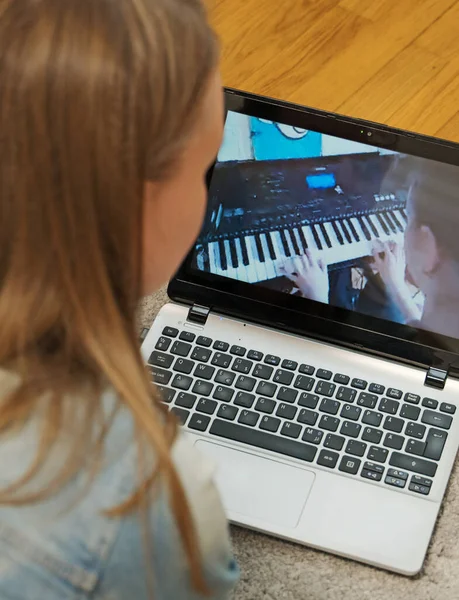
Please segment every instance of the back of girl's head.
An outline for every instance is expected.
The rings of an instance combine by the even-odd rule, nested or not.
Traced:
[[[79,405],[81,428],[73,426],[74,452],[84,436],[90,451],[96,452],[105,433],[99,391],[107,382],[113,386],[138,423],[139,433],[151,442],[158,457],[158,465],[176,491],[174,512],[187,514],[183,497],[168,454],[176,426],[164,426],[150,400],[152,394],[137,345],[134,315],[141,288],[141,242],[144,181],[167,178],[196,120],[205,85],[217,62],[216,43],[199,0],[0,0],[0,365],[18,372],[22,385],[1,405],[0,431],[24,421],[34,413],[39,403],[49,441],[57,438],[74,410],[69,402],[64,411],[67,394],[89,384],[94,393],[82,396]],[[191,554],[193,536],[187,518],[178,522],[187,550]],[[56,485],[71,477],[81,465],[76,458],[67,463]],[[45,445],[35,467],[34,476],[45,462],[49,448]]]

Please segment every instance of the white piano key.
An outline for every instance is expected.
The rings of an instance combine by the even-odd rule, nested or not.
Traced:
[[[349,242],[343,229],[341,222],[338,219],[335,223],[341,235],[343,240],[343,244],[340,244],[341,248],[345,247],[345,246],[349,245]]]
[[[277,257],[278,261],[280,261],[281,264],[287,260],[287,257],[285,253],[281,238],[279,231],[274,231],[276,232],[272,232],[272,236],[271,236]]]
[[[260,238],[265,259],[265,263],[267,278],[270,279],[277,277],[277,273],[275,268],[275,264],[272,260],[270,255],[268,246],[265,234],[260,234]]]
[[[318,247],[316,243],[310,226],[308,225],[309,226],[304,226],[302,227],[303,233],[307,241],[308,245],[308,249],[313,253],[317,253],[318,251]]]
[[[290,258],[294,258],[296,255],[296,253],[293,247],[293,245],[291,241],[289,232],[288,230],[284,230],[284,235],[287,242],[287,246],[288,246],[290,253]]]
[[[214,274],[219,274],[221,270],[220,265],[218,258],[216,254],[216,246],[218,246],[217,242],[212,242],[208,244],[209,263],[210,265],[210,272]]]
[[[303,243],[302,242],[299,233],[298,228],[294,227],[291,231],[295,238],[300,251],[300,252],[301,257],[304,253]]]
[[[248,282],[246,266],[244,265],[241,244],[240,240],[238,237],[234,240],[238,262],[238,266],[237,270],[238,274],[238,280]]]
[[[252,248],[247,236],[245,237],[247,253],[249,262],[249,264],[246,268],[247,276],[247,280],[250,284],[259,281],[257,272],[255,264],[255,258],[253,255]]]
[[[249,236],[246,238],[247,246],[250,246],[251,262],[252,262],[256,272],[256,282],[262,281],[267,279],[266,272],[266,267],[259,261],[258,253],[254,236]]]

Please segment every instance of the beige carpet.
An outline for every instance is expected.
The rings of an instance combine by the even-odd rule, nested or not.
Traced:
[[[437,525],[422,573],[413,580],[385,572],[350,561],[271,538],[267,536],[238,528],[232,528],[234,547],[242,572],[241,581],[234,595],[234,600],[413,600],[459,600],[459,479],[456,466]],[[161,291],[142,302],[138,322],[145,327],[150,326],[157,312],[167,299],[165,293]]]

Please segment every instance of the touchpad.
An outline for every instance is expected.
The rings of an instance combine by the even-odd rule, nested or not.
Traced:
[[[286,528],[293,528],[297,526],[316,476],[312,471],[298,467],[287,465],[274,460],[260,457],[245,451],[239,451],[210,442],[199,440],[196,444],[200,451],[206,454],[217,463],[216,482],[221,493],[226,511],[249,517]]]

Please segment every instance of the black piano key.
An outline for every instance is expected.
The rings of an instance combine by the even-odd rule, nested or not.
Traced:
[[[385,221],[384,221],[379,213],[377,213],[376,216],[382,227],[386,235],[389,235],[390,233],[388,226],[387,226]]]
[[[249,265],[249,260],[245,237],[241,237],[243,238],[240,238],[241,249],[242,253],[243,263],[244,267]]]
[[[337,226],[336,222],[332,220],[331,224],[333,228],[339,242],[342,246],[344,244],[344,240],[342,236],[341,232]]]
[[[302,254],[301,253],[297,240],[296,236],[293,230],[289,230],[288,232],[287,230],[287,235],[289,235],[293,246],[294,252],[295,250],[296,255],[300,256]]]
[[[393,233],[397,233],[397,229],[392,219],[391,218],[389,213],[383,213],[382,216],[388,224]]]
[[[341,227],[348,242],[348,243],[352,243],[352,239],[350,234],[344,221],[345,220],[341,220],[340,223]]]
[[[355,241],[359,242],[360,240],[360,238],[351,220],[350,219],[346,221],[347,225],[348,225],[355,240]]]
[[[310,226],[313,234],[314,239],[316,243],[318,249],[321,250],[323,249],[321,241],[314,225],[313,224]]]
[[[254,236],[255,238],[256,246],[260,262],[265,262],[265,259],[263,250],[260,237],[259,234],[255,234]]]
[[[272,260],[276,260],[277,258],[274,247],[272,241],[270,232],[267,232],[266,235],[267,244],[270,256],[270,257]]]
[[[404,229],[402,225],[396,215],[395,212],[392,212],[390,213],[393,220],[401,233],[403,233]]]
[[[367,240],[370,241],[371,241],[372,238],[370,233],[365,223],[361,217],[359,216],[358,215],[357,219]]]
[[[303,231],[302,227],[300,226],[298,229],[299,236],[301,243],[302,243],[304,252],[308,249],[308,245],[305,237]]]
[[[370,217],[366,217],[365,222],[368,223],[375,237],[379,237],[379,233],[372,220]]]
[[[238,261],[236,248],[234,239],[230,239],[229,242],[230,251],[231,261],[233,268],[237,268],[239,266]]]
[[[332,244],[327,232],[323,224],[321,222],[319,225],[320,228],[326,243],[329,248],[332,248]]]
[[[221,268],[223,271],[227,270],[228,265],[227,264],[227,260],[224,242],[220,239],[218,242],[218,249],[220,260],[220,264]]]
[[[284,230],[280,230],[279,232],[282,243],[283,248],[286,256],[290,258],[291,254],[287,241]]]

